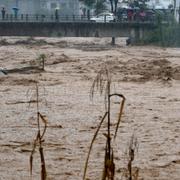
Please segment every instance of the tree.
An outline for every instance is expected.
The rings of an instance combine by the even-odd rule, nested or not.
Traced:
[[[91,10],[94,9],[96,14],[98,14],[102,12],[102,10],[103,12],[105,8],[106,10],[105,1],[106,0],[83,0],[84,5],[89,9],[87,10]]]
[[[93,8],[93,6],[96,1],[97,0],[82,0],[82,1],[87,8],[87,11],[86,10],[86,8],[85,8],[85,12],[82,14],[84,14],[84,16],[86,11],[87,12],[87,15],[88,19],[90,19],[90,10],[94,9]]]
[[[95,10],[95,13],[98,14],[102,12],[106,9],[105,0],[97,0],[97,1],[94,6]]]
[[[96,1],[97,0],[83,0],[83,3],[90,9],[92,9],[94,4]]]
[[[111,8],[111,12],[115,14],[116,16],[117,8],[118,0],[109,0],[110,2]]]
[[[128,0],[130,6],[133,7],[139,7],[141,9],[145,9],[147,6],[147,4],[145,4],[151,0]]]

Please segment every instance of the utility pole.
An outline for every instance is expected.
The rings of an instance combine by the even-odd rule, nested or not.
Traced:
[[[177,22],[180,23],[180,0],[174,0],[174,17]]]
[[[176,20],[176,0],[174,0],[174,16]]]

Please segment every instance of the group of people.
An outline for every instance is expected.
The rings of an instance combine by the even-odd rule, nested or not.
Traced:
[[[146,12],[142,10],[138,12],[136,11],[134,11],[130,9],[129,11],[128,9],[127,15],[128,17],[128,21],[131,21],[139,19],[139,20],[144,21],[146,17]]]
[[[2,20],[5,20],[6,16],[6,11],[5,7],[2,7],[1,12]],[[55,18],[57,22],[59,19],[59,10],[57,7],[55,10]],[[14,16],[16,20],[17,18],[19,9],[14,7],[15,8],[12,8],[14,12]]]
[[[3,20],[4,20],[6,15],[6,11],[5,7],[2,7],[1,11],[2,19]],[[12,8],[14,12],[14,16],[16,19],[18,15],[18,11],[19,9],[15,7],[13,8]]]
[[[119,9],[118,13],[117,11],[118,18],[119,20],[126,21],[135,21],[140,20],[138,21],[152,20],[154,17],[154,13],[151,11],[144,10],[142,9],[143,10],[137,9],[139,10],[135,9]]]

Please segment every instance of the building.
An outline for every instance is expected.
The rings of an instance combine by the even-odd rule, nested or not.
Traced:
[[[1,8],[4,7],[6,11],[6,13],[11,14],[13,13],[13,8],[17,7],[18,8],[18,12],[21,14],[34,14],[38,12],[40,8],[40,2],[37,0],[0,0],[0,6]]]
[[[169,6],[174,4],[174,0],[151,0],[147,3],[150,8],[157,9],[168,9]]]
[[[79,15],[79,8],[80,10],[79,4],[79,0],[40,0],[40,6],[42,11],[46,13],[50,14],[54,13],[54,11],[56,8],[59,9],[59,14],[62,15]]]
[[[10,14],[13,13],[13,8],[16,7],[18,8],[18,13],[21,14],[50,14],[54,13],[55,9],[58,8],[59,10],[59,15],[79,15],[79,1],[77,0],[0,0],[0,8],[5,7],[6,11],[6,13]]]

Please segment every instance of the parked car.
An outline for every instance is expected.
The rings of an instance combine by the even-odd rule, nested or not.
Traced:
[[[116,18],[115,17],[113,13],[102,13],[98,15],[91,18],[90,19],[91,22],[102,22],[100,23],[107,22],[114,22]]]

